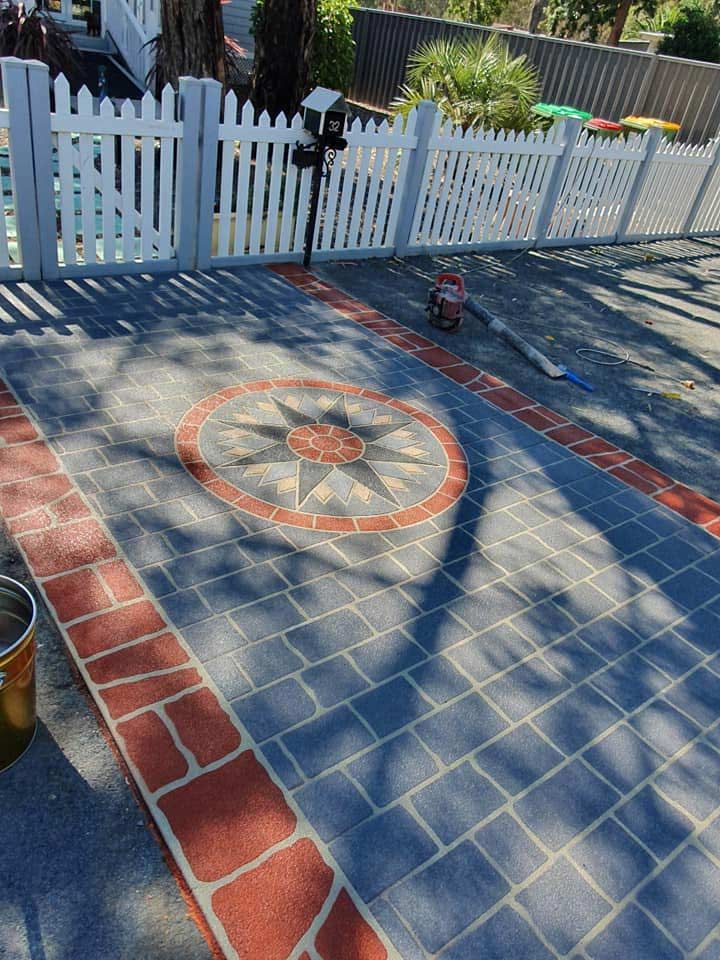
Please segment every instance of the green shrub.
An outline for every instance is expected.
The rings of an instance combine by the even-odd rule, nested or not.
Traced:
[[[660,53],[672,56],[712,62],[720,62],[720,23],[712,11],[698,0],[685,0],[677,8],[670,25],[672,35],[664,39],[659,46]]]
[[[449,19],[478,24],[491,24],[497,17],[504,5],[504,0],[448,0],[444,16]]]
[[[485,41],[474,38],[441,38],[422,44],[408,59],[407,82],[401,89],[401,95],[392,106],[405,115],[423,99],[434,101],[445,116],[466,129],[480,127],[521,131],[531,130],[538,123],[530,108],[538,101],[539,89],[537,72],[523,56],[514,57],[506,45],[495,36]]]
[[[352,17],[350,0],[317,0],[316,28],[310,69],[312,84],[330,88],[346,94],[352,81],[355,43],[352,37]]]

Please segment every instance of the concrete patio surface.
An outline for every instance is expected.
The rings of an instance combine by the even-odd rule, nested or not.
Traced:
[[[575,428],[560,416],[540,433],[497,405],[514,392],[487,385],[357,304],[352,320],[333,307],[342,297],[291,267],[287,280],[255,268],[206,274],[82,281],[14,288],[0,319],[0,365],[8,390],[0,395],[0,507],[154,818],[226,955],[247,960],[543,960],[560,956],[580,960],[713,960],[720,952],[720,539],[575,452]]]
[[[672,240],[648,244],[448,256],[361,261],[352,266],[319,263],[315,272],[362,300],[439,343],[576,422],[711,497],[720,500],[720,474],[715,461],[720,444],[720,247],[717,240]],[[424,308],[430,283],[442,271],[464,274],[468,291],[545,354],[570,367],[596,387],[592,395],[565,381],[551,381],[500,340],[487,333],[483,323],[468,314],[460,334],[429,333]],[[578,359],[574,350],[593,343],[596,338],[610,339],[629,352],[632,358],[655,367],[658,375],[634,366],[603,367]],[[680,391],[681,401],[647,396],[633,387],[657,391]],[[697,389],[691,393],[662,375],[697,380]]]

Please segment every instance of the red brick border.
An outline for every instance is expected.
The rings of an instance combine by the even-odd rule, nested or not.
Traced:
[[[440,514],[454,503],[464,491],[468,477],[467,463],[462,448],[448,429],[428,413],[401,401],[372,390],[337,382],[312,379],[290,379],[284,378],[238,384],[205,398],[190,408],[178,425],[175,436],[175,444],[177,455],[190,474],[216,496],[253,515],[291,525],[331,531],[366,532],[410,526]],[[263,391],[277,387],[313,387],[372,399],[411,416],[428,429],[443,448],[447,461],[446,477],[433,493],[413,506],[378,515],[345,517],[288,510],[244,492],[219,476],[203,458],[199,443],[200,430],[211,413],[230,400],[242,394]]]
[[[474,393],[480,393],[484,398],[540,433],[565,445],[576,453],[628,485],[639,490],[720,538],[720,504],[680,483],[599,436],[594,434],[516,390],[498,378],[483,371],[398,322],[354,299],[338,288],[318,278],[298,264],[286,263],[267,268],[309,295],[324,302],[338,312],[427,364]]]
[[[190,912],[214,950],[246,960],[283,960],[310,947],[325,960],[387,960],[388,952],[365,908],[350,897],[341,874],[328,865],[310,825],[287,803],[282,786],[234,715],[223,707],[201,666],[130,569],[114,539],[104,529],[4,382],[0,381],[0,510],[63,634],[74,663],[92,695],[108,735],[131,772],[143,800],[188,890],[181,888],[182,896],[194,898]],[[355,947],[348,953],[348,936]]]

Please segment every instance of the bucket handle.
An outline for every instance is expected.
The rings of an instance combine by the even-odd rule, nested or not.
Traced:
[[[0,671],[0,687],[2,687],[4,681],[7,675],[5,671]]]

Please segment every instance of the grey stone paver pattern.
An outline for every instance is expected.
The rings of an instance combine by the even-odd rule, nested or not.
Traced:
[[[720,943],[720,543],[708,535],[390,345],[260,269],[166,278],[127,278],[19,288],[0,316],[0,366],[176,628],[181,632],[403,959],[488,960],[718,958]],[[175,426],[193,404],[226,386],[273,377],[314,377],[372,388],[426,410],[452,431],[466,453],[471,477],[461,499],[436,518],[395,531],[356,534],[315,532],[262,520],[219,500],[186,473],[173,450]]]

